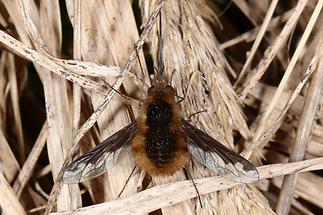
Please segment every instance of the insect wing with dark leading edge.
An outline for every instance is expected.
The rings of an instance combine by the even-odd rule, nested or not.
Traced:
[[[204,132],[189,123],[188,121],[182,119],[180,120],[182,130],[187,139],[187,149],[197,161],[218,175],[226,177],[231,180],[243,183],[249,183],[257,181],[259,177],[258,173],[253,164],[217,141]],[[73,161],[66,169],[63,176],[63,182],[68,183],[77,183],[92,179],[104,173],[112,168],[117,163],[119,155],[124,151],[130,152],[132,140],[138,129],[138,122],[135,121],[117,132],[108,138],[91,150]]]
[[[120,130],[108,138],[88,152],[78,158],[68,165],[64,173],[63,178],[63,183],[76,183],[85,181],[96,177],[104,173],[112,168],[117,162],[118,158],[122,151],[126,150],[130,150],[131,141],[133,136],[137,129],[137,122],[135,121]]]
[[[204,132],[190,124],[187,120],[182,119],[182,128],[184,132],[187,136],[188,145],[188,149],[193,156],[195,158],[202,164],[217,174],[222,176],[227,177],[231,180],[244,183],[250,183],[258,180],[259,176],[258,172],[252,163],[245,159],[241,156],[234,152],[217,141]]]

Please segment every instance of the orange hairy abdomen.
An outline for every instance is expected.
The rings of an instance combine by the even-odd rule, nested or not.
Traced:
[[[132,149],[135,160],[138,166],[144,170],[150,175],[154,176],[163,175],[171,175],[184,166],[188,159],[189,154],[187,148],[187,142],[186,137],[181,130],[179,110],[178,104],[171,98],[156,96],[150,96],[146,101],[143,106],[141,115],[137,118],[138,124],[138,129],[132,141]]]

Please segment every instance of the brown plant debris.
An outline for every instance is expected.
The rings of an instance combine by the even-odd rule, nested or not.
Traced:
[[[41,1],[5,0],[0,3],[0,214],[147,214],[152,212],[162,214],[323,214],[323,118],[322,101],[323,47],[322,12],[323,0],[273,1],[240,0],[228,1],[192,0],[163,0]],[[62,176],[66,166],[71,160],[87,151],[135,119],[159,64],[160,36],[159,11],[162,19],[163,59],[168,80],[176,91],[183,117],[218,141],[238,152],[258,167],[259,179],[246,184],[216,175],[192,158],[184,169],[171,176],[148,178],[135,164],[131,151],[123,151],[117,163],[108,173],[86,182],[68,185],[62,183]]]

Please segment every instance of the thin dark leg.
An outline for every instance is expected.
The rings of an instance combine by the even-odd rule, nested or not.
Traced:
[[[200,110],[202,111],[198,111],[192,114],[188,117],[188,121],[191,121],[191,118],[196,115],[200,113],[206,112],[208,110]]]
[[[200,196],[200,194],[192,177],[190,173],[184,168],[183,168],[185,176],[191,181],[196,191],[198,198],[201,208],[203,208],[202,203]]]
[[[135,171],[135,169],[138,167],[135,165],[130,174],[125,183],[125,184],[122,189],[118,195],[118,198],[120,198],[120,197],[123,192],[131,177]]]

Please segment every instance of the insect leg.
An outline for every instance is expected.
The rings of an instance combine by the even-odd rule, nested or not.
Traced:
[[[128,183],[131,177],[135,171],[137,167],[137,165],[135,165],[132,170],[125,183],[122,189],[118,195],[118,198],[120,198],[120,197]]]
[[[200,194],[198,190],[194,181],[194,180],[189,172],[190,171],[187,171],[184,167],[183,169],[184,173],[187,178],[190,179],[190,180],[192,183],[196,191],[198,198],[201,208],[203,208],[202,203],[200,196]]]

